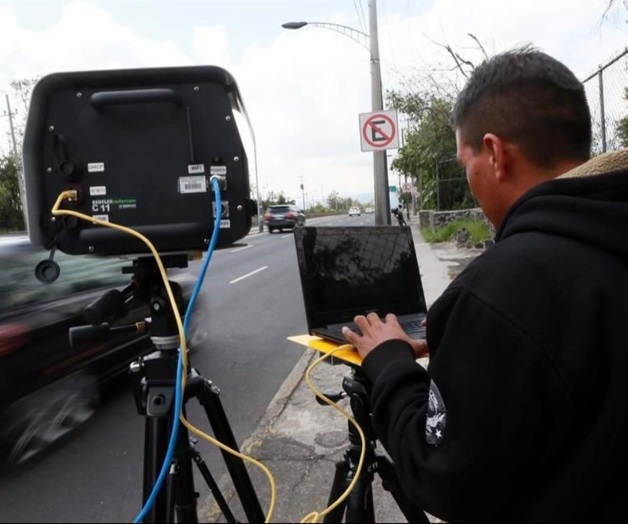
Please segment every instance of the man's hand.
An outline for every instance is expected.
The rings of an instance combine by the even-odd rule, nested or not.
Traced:
[[[400,326],[396,316],[392,313],[387,315],[383,322],[376,313],[371,313],[367,316],[356,316],[354,320],[361,331],[362,335],[358,334],[347,327],[342,328],[343,336],[353,345],[354,345],[363,359],[376,347],[382,343],[389,340],[400,339],[408,342],[412,347],[417,358],[427,357],[429,353],[426,340],[416,340],[409,337]]]

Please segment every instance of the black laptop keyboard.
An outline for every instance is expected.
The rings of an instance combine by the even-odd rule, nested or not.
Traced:
[[[409,332],[414,332],[419,331],[423,329],[422,322],[418,320],[408,320],[406,321],[402,321],[401,320],[400,325],[404,331]]]
[[[407,320],[403,321],[398,321],[403,330],[407,333],[421,332],[425,329],[422,325],[422,320]],[[358,326],[353,323],[349,323],[350,328],[360,335],[362,335],[362,333]]]

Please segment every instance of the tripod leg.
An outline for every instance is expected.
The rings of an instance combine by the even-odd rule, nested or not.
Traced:
[[[166,417],[147,417],[145,425],[144,464],[143,501],[145,503],[150,495],[154,485],[159,475],[163,460],[166,454],[168,446],[169,422]],[[162,489],[157,496],[153,505],[145,520],[147,522],[168,522],[167,495],[166,491]]]
[[[345,501],[327,515],[324,520],[325,523],[341,523],[344,515],[346,523],[371,523],[375,521],[372,487],[373,477],[370,466],[366,463],[358,481]],[[346,491],[355,476],[357,468],[356,454],[359,455],[359,449],[353,447],[346,452],[344,460],[336,464],[336,471],[328,503],[329,507]]]
[[[197,506],[197,493],[195,492],[191,456],[192,449],[189,440],[189,435],[186,427],[181,424],[177,437],[177,449],[175,456],[175,506],[177,518],[177,522],[185,522],[198,523]]]
[[[347,477],[349,470],[349,465],[346,457],[344,460],[336,463],[336,470],[333,482],[328,501],[328,507],[330,506],[341,496],[348,486]],[[346,505],[346,501],[345,501],[327,515],[324,519],[324,523],[338,523],[342,522]]]
[[[234,450],[238,450],[239,448],[219,397],[219,390],[208,381],[201,378],[197,375],[188,382],[190,395],[196,397],[203,407],[217,440]],[[231,454],[221,450],[225,462],[244,510],[249,522],[265,522],[265,516],[243,460]]]
[[[373,496],[372,489],[373,474],[364,470],[347,500],[346,509],[346,523],[375,523]]]
[[[409,522],[428,524],[429,520],[423,510],[412,502],[404,493],[400,487],[397,475],[394,468],[394,464],[384,456],[379,456],[377,471],[382,479],[383,486],[386,491],[390,492],[402,513]]]
[[[198,452],[194,449],[192,457],[198,467],[200,472],[213,495],[215,500],[219,507],[226,521],[231,524],[235,524],[237,522],[235,516],[234,516],[218,486],[205,463]]]

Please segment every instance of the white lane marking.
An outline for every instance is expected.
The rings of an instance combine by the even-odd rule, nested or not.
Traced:
[[[230,251],[230,253],[235,253],[239,251],[240,251],[253,247],[253,244],[249,244],[243,247],[237,248]]]
[[[247,274],[243,276],[229,282],[229,284],[233,284],[238,282],[255,274],[264,270],[268,268],[268,266],[264,266]]]
[[[284,239],[287,238],[293,238],[294,234],[293,233],[291,234],[284,235],[280,238]]]

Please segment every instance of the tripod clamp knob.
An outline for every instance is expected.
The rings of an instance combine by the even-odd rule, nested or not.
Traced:
[[[321,392],[321,393],[332,402],[336,403],[343,399],[347,397],[347,395],[344,391],[330,390],[325,390]],[[317,403],[323,406],[328,406],[329,404],[322,399],[320,397],[316,396]]]

